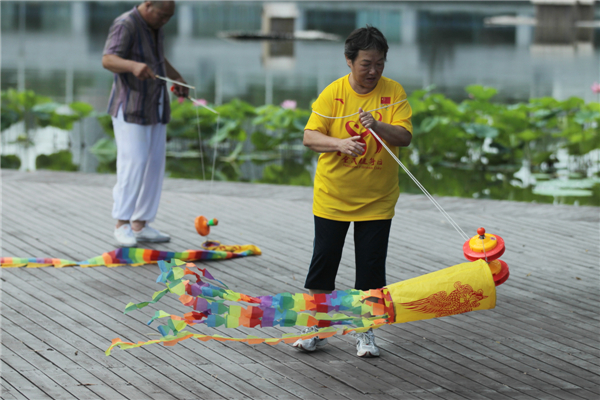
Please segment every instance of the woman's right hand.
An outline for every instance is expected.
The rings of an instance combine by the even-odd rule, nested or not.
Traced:
[[[357,157],[363,155],[365,151],[366,144],[358,141],[361,140],[361,136],[353,136],[348,138],[339,140],[338,149],[339,152],[349,155],[353,157]]]

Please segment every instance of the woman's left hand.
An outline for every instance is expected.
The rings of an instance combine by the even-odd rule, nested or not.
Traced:
[[[375,129],[377,122],[371,113],[367,112],[366,112],[361,108],[359,108],[359,118],[361,123],[365,128],[370,129],[368,128],[375,130]]]

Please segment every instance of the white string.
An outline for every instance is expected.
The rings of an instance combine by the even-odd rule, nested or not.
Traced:
[[[217,114],[217,125],[215,135],[218,134],[220,127],[220,113],[210,107],[203,104],[196,98],[188,97],[193,103],[196,107],[196,112],[198,120],[198,131],[200,136],[200,122],[198,110],[198,106],[201,106],[216,114]],[[213,184],[216,165],[217,149],[217,144],[214,145],[213,159],[213,163],[211,177],[211,181],[209,189],[209,196],[211,193]],[[203,173],[203,180],[205,180],[203,155],[201,141],[200,137],[201,160]],[[195,89],[194,90],[194,95],[197,97]]]
[[[485,261],[489,263],[487,257],[485,246],[485,233],[484,235],[480,235],[480,238],[482,242],[482,245],[485,258]]]
[[[375,138],[379,141],[392,157],[396,161],[427,197],[442,214],[450,223],[464,240],[468,240],[470,238],[447,213],[417,179],[412,174],[396,156],[388,147],[380,137],[370,128],[368,128]],[[331,117],[320,114],[313,110],[312,112],[322,117],[330,119],[340,119],[359,114],[358,112],[345,117]],[[398,102],[382,107],[366,112],[371,112],[397,104],[405,101],[408,99],[405,99]]]
[[[211,183],[209,189],[209,196],[211,193],[214,180],[215,170],[216,166],[217,150],[218,145],[216,142],[214,146],[213,157],[213,162],[211,176]],[[219,113],[215,111],[217,114],[217,125],[215,133],[215,137],[218,133],[220,128],[220,115]]]
[[[199,141],[199,148],[201,161],[202,171],[203,180],[205,181],[205,171],[203,154],[203,150],[201,134],[200,119],[199,113],[197,105],[200,104],[197,100],[190,98],[192,97],[187,97],[193,102],[193,104],[197,106],[195,108],[197,120],[197,129]],[[196,89],[194,87],[194,96],[197,97]]]
[[[317,111],[312,110],[312,112],[316,114],[325,118],[332,119],[341,119],[350,117],[359,114],[359,112],[354,113],[346,116],[336,117],[325,116],[316,112]],[[365,112],[371,112],[387,108],[400,103],[407,101],[409,99],[406,99],[384,106],[374,109]]]
[[[468,240],[470,238],[468,236],[437,202],[433,197],[417,179],[412,174],[395,155],[387,146],[379,136],[370,128],[368,129],[373,135],[383,146],[394,159],[402,168],[407,174],[417,185],[423,192],[426,196],[450,223],[457,231],[463,238],[464,240]]]

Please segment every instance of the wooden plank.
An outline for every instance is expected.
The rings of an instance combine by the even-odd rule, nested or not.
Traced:
[[[244,397],[248,397],[254,399],[264,399],[281,398],[277,393],[266,393],[261,381],[263,380],[256,376],[252,379],[247,380],[239,377],[246,375],[246,370],[244,366],[239,366],[229,365],[226,370],[215,364],[205,364],[199,366],[205,373],[219,380],[222,385],[226,385],[232,389],[244,395]]]
[[[46,215],[42,213],[36,218],[25,212],[13,213],[13,217],[18,219],[20,223],[28,225],[32,229],[37,229],[44,230],[50,235],[55,235],[60,238],[60,246],[70,251],[63,256],[52,256],[58,258],[66,258],[76,260],[84,260],[91,257],[87,254],[99,255],[97,245],[91,245],[87,242],[82,241],[81,235],[72,229],[68,229],[70,224],[67,222],[59,224],[50,223],[54,214],[51,213]]]
[[[2,383],[0,387],[0,398],[5,399],[3,400],[8,400],[27,399],[23,395],[18,392],[3,379],[2,378]]]
[[[342,395],[323,384],[303,374],[302,371],[307,365],[296,361],[282,363],[270,359],[269,361],[263,362],[260,368],[264,372],[263,376],[272,374],[267,369],[278,372],[287,381],[297,383],[298,387],[293,389],[301,391],[295,396],[305,399],[324,399],[322,398],[342,400],[348,399],[348,397]],[[277,379],[269,378],[280,384],[282,378]],[[283,382],[287,385],[289,382]]]
[[[35,357],[33,354],[37,353],[44,358],[45,349],[24,349],[19,352],[22,356],[24,353],[26,358],[29,351],[33,351],[32,355],[28,359],[33,360],[34,364],[29,363],[3,344],[2,351],[2,360],[4,364],[23,375],[33,377],[34,381],[37,374],[43,374],[55,381],[60,383],[60,387],[70,391],[74,385],[75,392],[80,392],[79,386],[89,386],[90,391],[94,393],[100,398],[120,398],[121,395],[109,387],[104,387],[102,382],[90,374],[83,370],[70,367],[66,367],[60,369],[50,365],[44,368],[35,368]],[[78,393],[77,396],[91,396],[91,393]],[[6,341],[10,343],[12,337],[8,338],[5,336]],[[74,382],[72,377],[74,377],[78,380]],[[140,391],[136,394],[139,398]],[[114,375],[110,379],[114,381]]]
[[[18,373],[12,370],[8,371],[3,368],[3,378],[10,382],[16,393],[11,391],[10,393],[15,393],[15,398],[34,399],[41,399],[39,400],[48,399],[55,399],[37,387],[37,382],[33,383],[27,380]],[[40,381],[40,386],[42,383]]]
[[[472,313],[469,315],[464,315],[438,320],[422,321],[423,326],[430,326],[434,324],[439,327],[441,327],[449,333],[464,335],[465,331],[474,334],[469,336],[476,340],[478,335],[492,340],[507,337],[511,337],[515,335],[520,336],[530,337],[534,335],[537,337],[541,336],[576,349],[589,352],[593,349],[579,341],[575,341],[561,335],[556,335],[548,334],[544,331],[540,329],[514,328],[512,319],[510,324],[496,322],[497,317],[489,318],[481,316],[481,313]],[[497,313],[497,310],[492,311]]]
[[[85,370],[80,368],[73,368],[71,363],[61,363],[60,358],[61,354],[51,347],[47,346],[53,346],[54,342],[37,342],[26,335],[22,335],[18,338],[34,348],[24,348],[23,345],[19,346],[16,338],[6,335],[3,336],[3,341],[16,350],[23,346],[19,352],[20,356],[25,357],[32,365],[24,364],[22,360],[18,360],[19,356],[14,355],[7,356],[5,347],[2,357],[7,362],[15,366],[16,369],[22,373],[32,374],[32,379],[35,383],[35,377],[42,372],[44,374],[60,383],[61,387],[66,388],[74,386],[76,390],[80,387],[89,386],[90,391],[95,393],[101,398],[119,398],[120,396],[114,391],[105,385],[112,386],[116,384],[119,385],[119,378],[112,373],[109,373],[110,377],[105,381],[100,381],[94,376],[99,369],[95,368],[90,369],[92,375]],[[129,398],[139,398],[142,393],[130,387],[124,393],[130,392],[134,396]],[[88,393],[82,398],[95,397]],[[118,388],[117,388],[118,393],[123,391]]]
[[[165,368],[166,367],[162,366],[170,360],[164,359],[162,360],[164,361],[154,361],[150,363],[153,365],[159,365],[161,370]],[[189,372],[190,376],[191,377],[195,376],[193,370],[196,368],[191,368]],[[110,339],[109,339],[105,341],[105,345],[106,347],[110,344]],[[148,369],[145,369],[146,373],[147,377],[152,371]],[[123,316],[124,323],[128,318],[128,317]],[[140,371],[140,367],[136,367],[136,371]],[[199,388],[195,388],[197,394]],[[239,361],[239,357],[234,357]],[[48,278],[44,281],[49,282]],[[208,361],[204,360],[205,364]],[[169,384],[170,385],[165,385],[165,387],[171,385]],[[128,355],[128,352],[124,353]],[[118,350],[114,350],[117,351],[118,353]],[[250,361],[249,358],[248,361]]]
[[[65,399],[77,399],[74,395],[60,386],[44,374],[40,374],[34,371],[17,372],[5,363],[2,367],[2,377],[6,380],[20,393],[27,398],[32,399],[54,399],[58,398]],[[88,391],[87,395],[91,397],[92,393]]]
[[[576,388],[576,386],[572,385],[566,381],[551,376],[545,371],[549,369],[549,372],[552,372],[554,367],[542,366],[544,364],[539,364],[534,368],[543,370],[539,372],[534,371],[533,372],[531,366],[528,362],[524,362],[524,355],[521,353],[508,350],[501,352],[506,354],[507,357],[502,360],[510,366],[522,365],[522,371],[532,371],[529,375],[533,376],[540,375],[540,379],[555,386],[566,388]],[[500,337],[496,337],[484,342],[476,339],[468,344],[470,348],[477,347],[480,349],[486,349],[481,353],[488,355],[493,358],[496,358],[500,352],[496,348],[504,346],[511,346],[512,341],[504,339]],[[480,346],[476,346],[476,343],[485,343],[485,347]],[[502,344],[499,343],[501,339]]]
[[[592,400],[597,400],[598,398],[598,394],[590,390],[582,389],[566,389],[564,390],[560,390],[560,394],[564,395],[563,399],[564,398],[575,398],[579,399],[580,398]]]
[[[145,364],[149,364],[157,367],[154,373],[152,370],[146,369],[145,376],[151,379],[155,382],[163,382],[162,371],[167,368],[170,360],[163,358],[161,359],[144,357]],[[114,333],[103,340],[102,349],[103,350],[110,344],[110,340],[116,336]],[[127,323],[128,317],[122,315],[120,311],[116,315],[123,323]],[[96,318],[99,322],[104,323],[109,320],[105,318],[99,318],[100,314],[96,313]],[[195,368],[188,368],[190,377],[195,377],[194,372]],[[165,381],[162,387],[168,387],[174,383],[170,381]],[[120,357],[130,356],[130,352],[121,353]],[[196,386],[195,393],[197,394],[201,393],[201,388]],[[144,368],[146,366],[136,366],[136,374],[140,368]],[[218,397],[213,393],[209,392],[207,396]],[[189,396],[189,394],[184,393],[180,393],[180,396]],[[83,297],[79,298],[83,301],[88,300]],[[175,387],[175,395],[178,392],[177,387]],[[90,300],[94,302],[98,303],[98,300]],[[133,377],[129,380],[134,380],[137,378]],[[82,305],[81,309],[84,311],[85,309]],[[116,321],[112,324],[118,324]],[[154,351],[150,351],[150,353],[155,353]],[[84,273],[84,271],[79,271]],[[202,380],[200,376],[200,381]]]
[[[28,251],[26,246],[21,241],[13,239],[10,235],[5,235],[3,232],[2,241],[2,247],[1,251],[3,256],[10,256],[27,258],[34,257],[33,254]]]
[[[53,363],[57,366],[68,365],[73,362],[78,364],[83,362],[82,366],[86,366],[85,359],[80,359],[88,352],[95,352],[82,344],[81,353],[78,353],[78,349],[72,347],[68,344],[54,338],[50,335],[44,335],[46,331],[32,331],[36,335],[46,338],[47,342],[51,344],[54,351],[50,352],[51,359],[59,357],[66,357],[71,360],[68,362],[58,360]],[[164,380],[162,374],[156,372],[153,377],[146,371],[146,377],[151,378],[143,387],[149,390],[144,392],[153,398],[157,393],[161,393],[163,397],[167,395],[166,392],[162,392],[158,387],[153,387],[155,383],[159,383]],[[115,365],[116,360],[104,357],[101,351],[97,351],[96,354],[100,353],[100,358],[94,359],[95,364],[86,367],[91,368],[99,362],[110,365]],[[58,307],[58,312],[67,314],[69,309],[62,307]],[[88,335],[85,335],[85,339],[89,339],[94,336],[91,330]],[[138,381],[142,380],[138,374],[139,368],[136,367],[136,376]],[[28,335],[25,331],[21,331],[19,335]],[[95,331],[103,331],[96,326]],[[108,344],[109,339],[103,342]],[[37,307],[43,307],[41,304]],[[89,369],[90,373],[93,370]],[[60,303],[53,303],[56,305]],[[24,324],[26,321],[22,321]],[[172,398],[178,398],[176,396]],[[34,295],[34,293],[29,294]]]
[[[479,358],[472,359],[463,355],[461,351],[456,351],[451,348],[445,347],[434,341],[429,340],[414,342],[415,347],[419,349],[418,354],[422,354],[423,357],[433,361],[446,368],[451,368],[456,372],[468,379],[479,383],[489,389],[474,390],[478,393],[486,393],[493,399],[505,398],[515,399],[520,398],[530,398],[527,396],[523,396],[517,391],[511,388],[507,388],[505,376],[493,370],[488,369],[485,363],[481,363]],[[450,345],[454,344],[454,341],[444,341]],[[448,362],[450,359],[452,363]]]

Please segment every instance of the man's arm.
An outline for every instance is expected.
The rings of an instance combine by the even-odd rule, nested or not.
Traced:
[[[171,65],[169,61],[165,58],[166,73],[168,78],[183,83],[187,83],[182,77],[178,71]],[[174,90],[175,95],[179,97],[188,97],[189,93],[189,89],[186,87],[175,85]]]
[[[144,63],[138,62],[131,60],[124,59],[114,54],[107,54],[102,56],[102,64],[104,68],[114,73],[131,73],[139,79],[141,80],[150,79],[155,79],[155,75],[151,68]]]
[[[362,138],[359,136],[353,136],[345,139],[335,138],[324,134],[318,131],[310,130],[305,130],[304,132],[303,145],[316,152],[322,153],[325,152],[334,152],[338,151],[345,154],[355,157],[362,155],[365,149],[365,144],[357,141]]]

